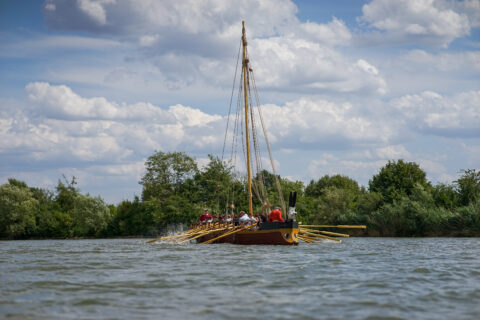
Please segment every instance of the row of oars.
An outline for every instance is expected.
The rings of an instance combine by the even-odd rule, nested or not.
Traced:
[[[159,241],[163,241],[177,243],[182,243],[190,241],[210,234],[217,233],[221,233],[220,235],[209,240],[199,243],[204,244],[211,243],[227,236],[232,235],[243,230],[249,229],[255,226],[257,224],[249,225],[242,225],[236,226],[232,223],[221,223],[217,222],[215,223],[210,223],[193,226],[190,230],[179,234],[168,236],[163,236],[150,240],[146,242],[147,244],[152,243]]]
[[[341,240],[335,237],[349,237],[349,235],[347,234],[335,232],[320,230],[316,230],[316,228],[334,228],[357,229],[366,229],[366,226],[362,225],[303,225],[299,224],[299,233],[298,235],[299,239],[307,243],[314,243],[318,241],[322,241],[324,239],[333,240],[331,241],[341,242]]]

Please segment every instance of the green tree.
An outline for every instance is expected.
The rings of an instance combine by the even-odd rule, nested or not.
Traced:
[[[75,184],[77,184],[75,175],[73,176],[70,182],[66,179],[65,175],[63,176],[65,183],[63,183],[59,178],[56,188],[57,194],[55,200],[58,204],[63,212],[71,213],[74,208],[74,204],[76,196],[79,195],[79,191]]]
[[[375,192],[366,192],[361,194],[360,194],[357,199],[356,204],[358,214],[363,215],[368,215],[373,212],[379,209],[383,203],[383,198],[382,194]]]
[[[462,176],[455,181],[459,195],[461,204],[464,205],[469,205],[470,203],[474,203],[480,200],[480,171],[476,171],[475,169],[469,169],[465,170],[461,170]]]
[[[72,216],[73,220],[73,225],[74,235],[79,236],[99,236],[106,228],[110,219],[110,210],[101,197],[92,197],[88,195],[84,195],[78,194],[74,200],[74,207]]]
[[[36,221],[36,227],[37,225],[35,236],[40,237],[59,237],[63,238],[72,236],[71,230],[72,222],[70,214],[66,212],[62,212],[59,204],[55,200],[55,195],[52,191],[45,189],[31,187],[30,190],[33,196],[38,202],[38,208],[35,215]]]
[[[369,191],[381,193],[386,202],[391,203],[396,199],[399,199],[403,196],[407,196],[411,195],[416,184],[419,184],[425,187],[430,186],[426,179],[426,174],[419,166],[419,165],[413,162],[406,162],[401,159],[397,161],[390,161],[381,169],[379,173],[373,176],[372,180],[369,181]]]
[[[303,182],[299,181],[290,181],[289,179],[281,177],[280,175],[277,175],[280,187],[280,191],[286,206],[285,210],[288,210],[288,201],[290,192],[297,192],[297,201],[300,203],[304,193],[304,186]],[[274,174],[264,169],[261,174],[264,186],[265,186],[267,199],[270,205],[274,206],[281,205],[280,195],[276,183]],[[258,212],[262,212],[262,203],[254,196],[254,211]],[[256,179],[258,182],[259,176],[261,175],[257,174]],[[245,193],[244,198],[248,195]]]
[[[147,212],[144,205],[136,195],[133,201],[125,200],[118,205],[116,210],[116,214],[112,220],[109,228],[113,234],[124,236],[139,235],[146,235],[154,229],[154,224],[153,217],[150,212]]]
[[[459,202],[459,196],[456,190],[454,185],[439,184],[432,187],[432,195],[435,202],[436,206],[452,210],[458,206]]]
[[[150,156],[145,163],[146,172],[139,183],[143,186],[142,199],[145,201],[155,197],[161,199],[180,193],[182,186],[188,179],[192,179],[198,171],[197,165],[194,159],[182,152],[175,152],[165,153],[158,150],[154,155]]]
[[[357,195],[349,189],[339,188],[332,186],[322,189],[322,195],[317,201],[316,211],[313,217],[313,223],[320,224],[336,224],[340,222],[340,216],[351,213],[355,208],[355,200]]]
[[[322,177],[317,181],[311,180],[305,189],[305,195],[311,197],[318,197],[322,196],[327,188],[332,187],[339,189],[346,189],[356,194],[360,193],[360,188],[357,182],[349,177],[337,174],[332,176],[326,175]]]
[[[4,184],[0,186],[0,237],[15,238],[28,236],[34,234],[36,226],[35,221],[35,215],[38,205],[38,201],[33,197],[32,193],[26,184],[14,179],[9,179],[10,184]]]
[[[208,154],[209,159],[209,163],[200,171],[194,176],[194,183],[195,187],[191,189],[189,193],[183,191],[183,195],[188,197],[198,203],[204,203],[207,207],[211,208],[215,211],[220,212],[225,206],[230,199],[233,192],[235,192],[238,187],[234,181],[231,167],[217,157]]]

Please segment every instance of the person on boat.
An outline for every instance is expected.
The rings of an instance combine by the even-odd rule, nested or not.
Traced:
[[[213,219],[209,212],[207,211],[206,210],[205,220],[206,218],[206,223],[210,223],[214,220]]]
[[[243,211],[241,211],[239,215],[239,224],[248,224],[250,221],[250,219],[248,215]]]
[[[263,212],[260,216],[261,222],[263,223],[267,222],[267,218],[265,214]]]
[[[201,224],[207,223],[206,222],[206,216],[208,212],[208,210],[204,210],[203,214],[200,216],[199,220]]]
[[[248,216],[250,220],[251,221],[247,224],[254,224],[258,222],[256,218],[253,214],[254,213],[249,213]]]
[[[225,222],[230,223],[233,221],[232,216],[230,214],[226,214]]]
[[[281,207],[277,206],[274,210],[272,210],[269,216],[268,221],[269,222],[284,222],[283,217],[282,219]]]

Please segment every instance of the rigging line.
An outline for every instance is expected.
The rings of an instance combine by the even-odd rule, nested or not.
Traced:
[[[250,116],[252,124],[252,136],[254,148],[256,163],[257,173],[256,178],[259,181],[255,181],[257,185],[257,196],[262,205],[268,200],[266,195],[267,193],[265,188],[264,181],[260,148],[258,137],[257,128],[255,123],[255,119],[252,99],[251,86],[250,73],[253,71],[249,71],[247,75],[248,90],[249,98],[249,102],[252,107],[250,109]]]
[[[257,170],[257,179],[255,179],[257,190],[257,196],[262,205],[265,201],[266,197],[266,192],[265,187],[263,181],[262,169],[260,149],[259,148],[259,144],[256,127],[254,113],[252,106],[250,109],[250,116],[252,124],[252,136],[254,148],[256,168]],[[249,103],[253,106],[251,99],[250,80],[248,76],[247,81],[249,85],[248,89],[249,95]],[[252,172],[253,170],[253,164],[252,166]]]
[[[242,85],[242,81],[240,81],[240,87],[238,91],[238,95],[237,102],[235,118],[233,129],[232,140],[232,146],[230,156],[230,163],[233,169],[233,174],[236,180],[235,174],[236,176],[235,168],[237,168],[237,164],[236,166],[238,156],[237,152],[238,148],[238,137],[239,127],[242,128],[240,121],[241,109],[241,105],[240,100],[241,102]],[[235,195],[234,184],[231,184],[228,190],[229,196],[233,205],[235,199]]]
[[[255,156],[256,161],[255,161],[257,168],[258,172],[258,144],[255,137],[256,136],[255,125],[253,110],[252,105],[250,85],[248,73],[246,74],[247,80],[247,103],[249,103],[250,108],[249,106],[248,110],[250,114],[249,121],[252,124],[248,127],[251,127],[252,136],[251,138],[253,142],[254,148],[253,148]],[[252,183],[253,190],[258,200],[263,204],[263,197],[259,191],[264,191],[254,177]],[[252,173],[253,177],[255,172],[253,165],[253,162],[250,162],[250,169]]]
[[[229,111],[227,119],[227,123],[225,133],[223,146],[222,151],[222,157],[221,159],[223,163],[225,147],[226,143],[230,117],[232,104],[234,91],[235,87],[235,84],[237,73],[239,62],[239,56],[240,56],[242,40],[240,39],[238,52],[237,55],[237,59],[235,71],[234,75],[234,79],[232,87],[232,89],[229,106]]]
[[[240,122],[241,112],[241,102],[240,104],[242,85],[240,80],[240,88],[238,92],[236,115],[235,119],[233,136],[232,137],[232,145],[231,154],[230,158],[234,161],[234,168],[236,168],[236,158],[238,139],[238,135]],[[235,159],[234,157],[235,154]]]
[[[264,122],[260,104],[256,84],[255,77],[253,71],[251,73],[252,82],[254,90],[255,97],[257,105],[257,109],[261,123],[264,135],[264,136],[268,151],[273,172],[275,179],[275,181],[279,195],[283,211],[286,215],[286,208],[285,201],[283,195],[283,194],[276,170],[274,163],[273,157],[268,139],[268,137],[266,127]]]
[[[239,98],[237,98],[237,104],[234,121],[233,124],[232,141],[230,153],[230,157],[228,161],[228,164],[234,169],[235,168],[236,160],[236,148],[235,150],[238,128],[238,116],[239,118],[238,104]],[[227,188],[227,192],[226,207],[230,206],[230,201],[234,201],[235,196],[234,195],[234,188],[232,184],[230,184]],[[224,149],[225,149],[227,137],[227,133],[225,136],[224,145]],[[239,89],[238,95],[240,95],[240,91]],[[231,116],[231,111],[230,109],[229,113]],[[224,155],[222,152],[222,157],[223,159]],[[233,175],[235,173],[233,169]],[[229,118],[227,119],[230,119],[230,115]]]
[[[247,120],[242,116],[240,117],[241,123],[241,138],[243,155],[244,159],[243,157],[244,162],[242,163],[247,163],[246,158],[247,160],[246,151],[246,143],[244,137],[244,131],[245,125],[244,121]],[[241,104],[244,104],[244,102],[242,98],[241,100]],[[243,72],[242,75],[242,81],[241,81],[243,84]],[[245,170],[247,170],[247,166],[245,166]],[[244,108],[244,105],[243,106]]]
[[[257,131],[255,121],[252,98],[251,88],[250,73],[253,71],[250,71],[251,67],[249,67],[247,75],[248,93],[248,100],[251,107],[250,110],[250,117],[252,124],[252,138],[254,146],[255,157],[256,161],[257,172],[258,184],[259,189],[262,196],[258,197],[261,203],[263,204],[266,198],[266,192],[264,184],[264,179],[263,179],[261,154],[260,149]],[[248,56],[248,49],[246,49],[246,53]],[[252,169],[253,172],[253,166]]]
[[[254,147],[255,161],[257,169],[257,177],[261,177],[261,160],[258,141],[253,108],[251,86],[249,73],[248,71],[246,75],[247,89],[247,104],[248,102],[250,107],[249,109],[252,135],[252,138]],[[263,205],[265,201],[265,188],[262,180],[258,181],[255,177],[252,182],[253,191],[260,203]],[[253,163],[251,163],[251,171],[254,172],[253,167]],[[246,51],[247,56],[248,58],[248,51]]]
[[[246,133],[244,133],[244,128],[246,128],[244,121],[246,121],[246,120],[251,124],[253,120],[250,116],[249,118],[251,119],[245,119],[242,115],[241,120],[242,120],[241,129],[242,136],[241,141],[242,141],[243,161],[246,165],[245,169],[248,170],[247,152],[246,145]],[[252,179],[252,189],[255,194],[259,200],[261,199],[259,196],[258,191],[254,189],[256,189],[254,179]],[[248,78],[248,73],[247,75],[242,73],[242,83],[244,82],[243,80],[245,76],[247,77],[247,91],[249,91]],[[254,163],[250,162],[250,169],[253,173],[253,164]],[[244,99],[241,99],[242,107],[245,107],[245,103]],[[247,104],[249,100],[248,98],[250,97],[247,97]]]

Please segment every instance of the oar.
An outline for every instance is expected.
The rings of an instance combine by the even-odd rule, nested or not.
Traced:
[[[217,229],[209,230],[205,232],[203,232],[193,237],[187,238],[179,242],[179,243],[183,243],[184,242],[193,240],[205,235],[218,231],[228,230],[230,228],[221,228]]]
[[[173,237],[181,238],[188,237],[194,235],[196,235],[200,233],[213,231],[215,230],[219,230],[219,229],[220,225],[217,225],[217,223],[209,225],[203,225],[191,230],[190,231],[183,234],[177,235]],[[224,229],[226,227],[221,227],[220,229]]]
[[[326,231],[322,231],[310,229],[304,228],[300,228],[300,231],[305,231],[318,234],[319,233],[325,234],[328,235],[343,237],[349,237],[349,235],[347,234],[332,232]]]
[[[309,233],[311,232],[300,231],[300,232],[305,234],[311,237],[317,237],[322,238],[339,242],[341,242],[341,240],[336,238],[323,235],[319,234]]]
[[[335,236],[342,237],[349,237],[349,235],[347,234],[333,232],[325,231],[318,231],[323,234]]]
[[[299,234],[298,237],[302,240],[309,243],[315,243],[317,241],[321,241],[318,239],[313,238],[303,235]]]
[[[299,236],[300,240],[301,240],[307,243],[314,243],[316,242],[305,238],[303,238],[300,234]]]
[[[229,232],[226,233],[217,237],[206,241],[199,244],[208,244],[213,242],[222,238],[236,233],[242,231],[247,230],[257,225],[255,224],[253,224],[246,227],[242,227],[239,229]]]
[[[145,244],[149,244],[160,240],[170,240],[174,238],[179,238],[183,237],[187,235],[191,235],[191,234],[199,232],[199,230],[204,230],[196,226],[196,228],[194,228],[182,233],[170,236],[161,236],[150,240],[145,242]]]
[[[194,229],[190,230],[187,230],[189,231],[185,232],[175,235],[170,236],[166,236],[159,238],[162,240],[167,240],[175,238],[180,238],[185,236],[191,234],[199,232],[199,229]]]
[[[149,244],[160,240],[167,240],[171,238],[178,237],[185,235],[185,233],[183,233],[179,234],[170,236],[165,236],[157,237],[157,238],[146,241],[145,244]]]
[[[366,226],[364,225],[301,225],[301,227],[305,227],[324,228],[342,228],[359,229],[366,229]]]

